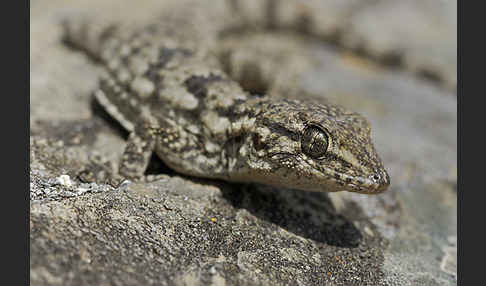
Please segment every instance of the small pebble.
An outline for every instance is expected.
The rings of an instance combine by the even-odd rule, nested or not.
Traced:
[[[76,192],[79,194],[77,195],[83,194],[89,190],[86,188],[85,188],[80,187],[76,189]]]
[[[58,183],[64,186],[68,187],[68,188],[73,186],[73,183],[70,178],[69,175],[62,175],[58,177],[57,176],[56,180]]]

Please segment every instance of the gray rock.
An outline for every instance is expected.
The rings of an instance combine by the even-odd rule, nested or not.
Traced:
[[[368,5],[353,15],[349,29],[344,36],[344,45],[362,49],[372,57],[386,61],[400,61],[407,69],[422,76],[441,81],[449,88],[455,89],[457,84],[457,1],[377,1],[372,5]]]

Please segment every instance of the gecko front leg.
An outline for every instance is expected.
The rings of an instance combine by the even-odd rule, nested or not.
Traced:
[[[153,131],[155,129],[145,126],[147,125],[141,125],[134,130],[134,131],[130,133],[120,164],[119,173],[126,178],[133,180],[138,180],[142,178],[148,165],[155,146],[155,135]]]

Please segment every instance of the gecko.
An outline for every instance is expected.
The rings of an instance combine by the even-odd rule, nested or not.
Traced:
[[[102,25],[92,21],[70,20],[63,22],[65,41],[74,47],[85,52],[105,69],[94,96],[98,103],[130,133],[120,162],[119,173],[125,178],[136,180],[142,178],[153,152],[169,167],[182,174],[198,177],[224,180],[229,182],[258,183],[278,187],[293,188],[306,191],[325,192],[347,191],[366,194],[377,194],[386,191],[390,184],[390,178],[372,142],[370,125],[367,119],[359,114],[334,104],[301,99],[289,99],[248,92],[225,71],[219,58],[206,49],[199,48],[187,38],[178,37],[173,31],[162,23],[132,30],[116,24]]]

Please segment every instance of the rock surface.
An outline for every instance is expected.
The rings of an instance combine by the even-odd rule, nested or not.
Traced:
[[[359,112],[369,118],[375,142],[393,181],[389,191],[376,197],[347,193],[311,193],[252,185],[247,186],[186,177],[163,167],[159,161],[153,160],[152,172],[164,174],[151,183],[126,183],[117,188],[112,187],[108,179],[110,173],[116,171],[126,135],[92,103],[91,94],[96,87],[99,68],[85,56],[62,45],[60,19],[84,11],[118,19],[143,22],[167,12],[174,13],[187,6],[180,1],[128,1],[121,6],[118,1],[84,1],[75,4],[63,1],[31,2],[31,60],[30,227],[30,278],[32,285],[450,285],[456,285],[457,190],[457,121],[455,89],[456,6],[445,0],[439,10],[422,1],[395,2],[383,1],[328,1],[320,3],[330,16],[321,25],[327,34],[323,41],[308,43],[316,64],[314,68],[302,74],[301,85],[313,94],[319,94]],[[191,4],[197,15],[211,15],[210,19],[222,19],[217,2],[213,5]],[[383,65],[383,57],[400,54],[400,68]],[[429,80],[431,74],[442,79],[442,83]],[[358,48],[364,51],[360,56],[349,51]],[[330,40],[332,33],[342,36]]]

